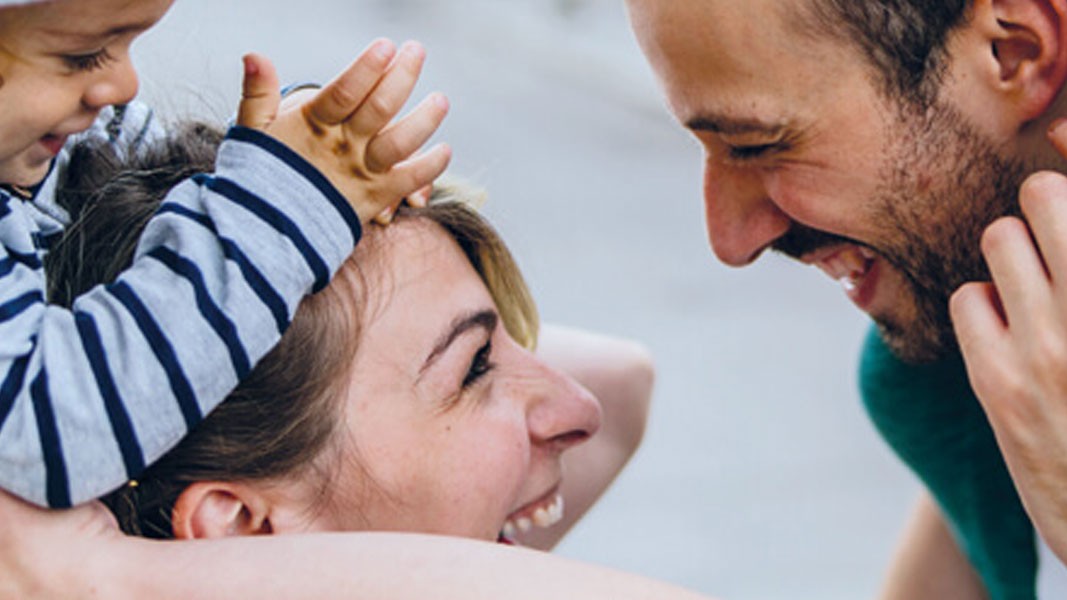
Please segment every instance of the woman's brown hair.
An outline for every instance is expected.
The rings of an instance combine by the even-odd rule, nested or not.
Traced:
[[[352,257],[324,290],[303,300],[278,345],[257,364],[249,377],[177,445],[135,480],[104,498],[125,532],[148,537],[172,537],[171,510],[186,486],[198,481],[275,481],[295,477],[318,476],[321,483],[329,482],[330,449],[338,422],[339,402],[347,388],[346,373],[358,349],[362,317],[369,283]],[[94,142],[76,146],[60,184],[58,201],[72,213],[73,224],[47,257],[50,301],[66,305],[90,287],[111,281],[130,264],[140,233],[171,187],[195,174],[212,171],[221,135],[214,127],[191,123],[129,155]],[[513,258],[495,231],[468,203],[476,194],[466,187],[450,186],[436,189],[427,208],[401,207],[395,219],[427,219],[442,228],[455,240],[488,287],[510,335],[530,349],[535,345],[538,323],[536,309]],[[376,242],[376,226],[366,226],[361,247]]]

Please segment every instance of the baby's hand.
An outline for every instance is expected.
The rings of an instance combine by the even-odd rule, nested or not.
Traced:
[[[420,73],[425,56],[423,48],[412,41],[398,49],[388,40],[377,40],[339,76],[305,100],[281,106],[277,76],[271,63],[263,57],[252,54],[245,57],[245,78],[237,122],[241,125],[261,130],[283,142],[319,169],[348,200],[364,224],[382,214],[388,216],[404,198],[432,183],[446,169],[451,153],[447,145],[441,144],[418,156],[413,155],[438,128],[448,110],[448,102],[441,93],[433,93],[400,120],[392,121],[409,97]]]

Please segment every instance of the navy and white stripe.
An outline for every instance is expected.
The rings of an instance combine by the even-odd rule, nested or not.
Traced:
[[[0,192],[0,486],[35,504],[62,507],[96,498],[135,476],[174,445],[229,393],[281,336],[302,296],[324,285],[349,255],[361,232],[357,216],[324,177],[288,149],[258,132],[237,128],[223,141],[214,176],[181,184],[172,191],[142,235],[133,265],[112,284],[99,286],[75,300],[72,310],[46,304],[41,257],[66,215],[49,199],[55,184],[50,177],[32,203]],[[120,130],[106,124],[93,134],[146,139],[150,114],[137,108],[142,119]]]

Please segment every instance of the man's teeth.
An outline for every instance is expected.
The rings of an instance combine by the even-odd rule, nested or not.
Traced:
[[[549,503],[536,508],[531,515],[508,519],[501,530],[505,537],[512,538],[517,533],[527,532],[535,526],[539,528],[548,528],[562,520],[564,513],[564,503],[561,495],[556,494]]]
[[[871,264],[875,257],[874,252],[865,247],[859,246],[844,249],[836,253],[820,265],[823,270],[838,282],[846,292],[851,292],[858,286],[869,269]]]

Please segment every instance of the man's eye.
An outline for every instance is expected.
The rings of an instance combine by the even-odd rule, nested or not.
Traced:
[[[65,55],[61,58],[70,70],[76,72],[86,72],[96,70],[102,68],[109,63],[115,60],[113,56],[105,48],[92,53],[76,55]]]
[[[742,161],[756,159],[768,153],[772,150],[777,148],[777,144],[761,144],[763,145],[741,146],[730,146],[728,149],[729,158],[736,161]]]
[[[486,374],[493,369],[494,365],[490,360],[492,349],[491,341],[487,341],[475,354],[461,386],[465,389],[474,384]]]

